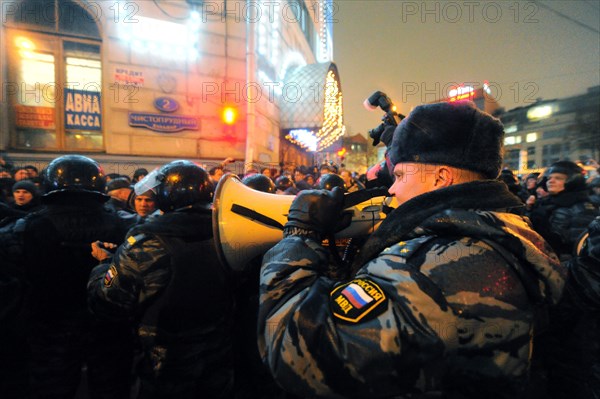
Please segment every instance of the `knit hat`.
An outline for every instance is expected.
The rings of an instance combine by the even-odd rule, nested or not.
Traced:
[[[130,188],[130,184],[128,180],[124,178],[115,178],[110,181],[107,185],[107,190],[106,188],[107,193],[112,191],[115,190],[123,188]]]
[[[16,190],[21,189],[25,190],[31,193],[34,197],[39,195],[39,191],[37,187],[32,181],[26,180],[22,180],[17,182],[12,186],[12,192],[14,193]]]
[[[500,172],[502,164],[503,141],[504,131],[500,121],[488,114],[477,109],[471,101],[462,101],[451,103],[445,102],[418,106],[399,124],[395,131],[390,152],[390,158],[393,165],[404,162],[413,163],[441,164],[482,173],[487,179],[496,179]]]

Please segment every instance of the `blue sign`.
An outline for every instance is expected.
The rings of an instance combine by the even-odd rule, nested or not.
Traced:
[[[180,108],[179,107],[179,103],[174,99],[167,97],[160,97],[154,100],[154,107],[161,111],[170,113],[175,111]]]
[[[199,130],[199,125],[198,118],[194,117],[179,115],[169,115],[150,113],[137,113],[129,112],[129,125],[135,127],[143,127],[154,131],[170,133],[185,130]]]
[[[87,91],[64,88],[65,108],[65,129],[88,130],[92,130],[97,131],[101,130],[101,112],[100,93]]]

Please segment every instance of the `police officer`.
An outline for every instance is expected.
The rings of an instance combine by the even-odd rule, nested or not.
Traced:
[[[563,262],[569,266],[570,277],[564,295],[556,308],[551,309],[549,325],[545,334],[540,337],[534,356],[546,373],[542,380],[547,380],[548,392],[543,398],[591,398],[600,397],[600,310],[593,302],[580,298],[588,291],[595,292],[593,273],[577,273],[585,268],[578,268],[580,260],[574,258],[580,238],[598,214],[598,208],[590,201],[582,168],[570,161],[558,161],[550,166],[546,172],[548,178],[546,184],[549,194],[535,204],[530,217],[534,227],[551,245],[557,252]],[[593,258],[588,258],[585,262],[587,266],[593,263]],[[600,270],[600,265],[596,265],[596,274]],[[598,230],[592,229],[597,235]],[[597,290],[594,295],[600,295]]]
[[[497,179],[502,162],[503,127],[498,120],[480,111],[470,102],[430,104],[417,107],[395,130],[390,155],[395,181],[389,191],[399,205],[370,237],[355,260],[358,270],[350,281],[335,282],[324,276],[328,263],[327,251],[320,245],[323,235],[343,227],[338,225],[344,196],[339,188],[329,191],[302,191],[291,205],[283,239],[264,256],[261,273],[261,299],[259,319],[259,347],[275,378],[282,387],[304,397],[351,398],[433,395],[428,397],[513,398],[518,396],[527,382],[531,341],[538,309],[558,300],[564,285],[564,270],[542,238],[532,230],[525,219],[508,211],[523,204]]]
[[[44,176],[47,192],[43,197],[44,208],[4,228],[0,252],[3,259],[22,270],[22,285],[12,285],[16,289],[26,287],[25,299],[26,323],[22,330],[27,340],[28,350],[16,356],[25,357],[27,352],[31,352],[32,395],[37,398],[64,398],[73,397],[79,385],[82,368],[86,366],[89,391],[93,398],[127,398],[129,391],[129,379],[132,356],[132,341],[131,326],[126,323],[109,323],[97,321],[88,311],[86,289],[89,274],[96,262],[89,252],[89,243],[96,240],[122,242],[128,227],[116,214],[105,209],[104,204],[108,198],[104,193],[104,176],[101,168],[93,159],[79,155],[66,155],[51,161]]]
[[[115,320],[123,319],[133,316],[139,319],[138,333],[143,353],[138,369],[141,385],[139,398],[227,398],[231,396],[233,385],[232,322],[233,297],[226,273],[219,265],[213,245],[211,214],[212,185],[205,170],[191,162],[181,160],[170,163],[151,173],[135,185],[136,194],[153,190],[156,194],[156,202],[163,215],[150,218],[143,224],[135,226],[127,235],[126,242],[118,248],[111,261],[93,269],[88,286],[90,306],[97,315]]]
[[[552,246],[559,254],[562,260],[569,260],[574,253],[576,241],[598,214],[598,209],[590,200],[585,179],[582,168],[570,161],[558,161],[551,165],[545,173],[548,178],[546,184],[549,195],[535,204],[531,211],[530,218],[534,227]]]

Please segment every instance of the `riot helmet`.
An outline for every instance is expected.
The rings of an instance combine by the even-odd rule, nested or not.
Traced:
[[[280,176],[276,179],[275,183],[277,190],[285,191],[286,190],[294,186],[294,182],[293,181],[289,176],[283,175],[281,176]]]
[[[255,190],[267,193],[275,194],[276,190],[275,185],[271,179],[265,175],[261,174],[253,174],[243,178],[242,183],[247,186]]]
[[[330,191],[335,187],[339,187],[345,192],[347,189],[344,181],[340,175],[332,173],[322,175],[318,183],[318,188]]]
[[[205,170],[191,161],[183,160],[178,160],[169,163],[152,172],[135,184],[134,188],[136,195],[140,195],[151,189],[156,195],[156,202],[159,209],[164,212],[169,212],[191,207],[202,207],[209,210],[213,194],[213,187],[208,174]]]
[[[585,177],[583,173],[583,169],[575,163],[570,161],[559,161],[554,163],[546,170],[545,175],[549,176],[554,173],[558,173],[563,174],[567,176],[564,187],[565,192],[581,191],[586,189],[586,182]]]
[[[90,194],[106,200],[110,198],[104,194],[105,188],[105,179],[103,171],[100,165],[92,159],[81,155],[66,155],[57,158],[50,162],[43,174],[43,184],[46,191],[45,197],[53,196],[59,193],[79,193]]]

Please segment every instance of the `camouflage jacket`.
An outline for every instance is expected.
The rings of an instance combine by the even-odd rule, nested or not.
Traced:
[[[531,229],[526,219],[504,211],[521,203],[499,183],[488,181],[457,185],[415,197],[392,212],[363,248],[359,257],[372,255],[349,281],[335,282],[325,276],[328,260],[327,251],[318,243],[302,236],[287,236],[264,256],[261,274],[259,328],[259,347],[264,360],[280,385],[291,392],[306,397],[341,398],[415,398],[422,394],[437,394],[455,397],[516,397],[526,385],[533,334],[537,316],[547,304],[558,301],[563,288],[565,273],[556,256],[541,237]]]
[[[152,218],[130,230],[125,243],[118,248],[110,263],[97,266],[92,272],[88,286],[90,308],[99,317],[116,320],[133,317],[139,320],[138,334],[143,352],[138,371],[143,381],[152,381],[151,385],[155,395],[168,394],[178,398],[193,394],[214,398],[228,397],[232,389],[233,377],[232,329],[233,299],[226,272],[218,263],[212,239],[211,214],[191,212],[173,212]]]

